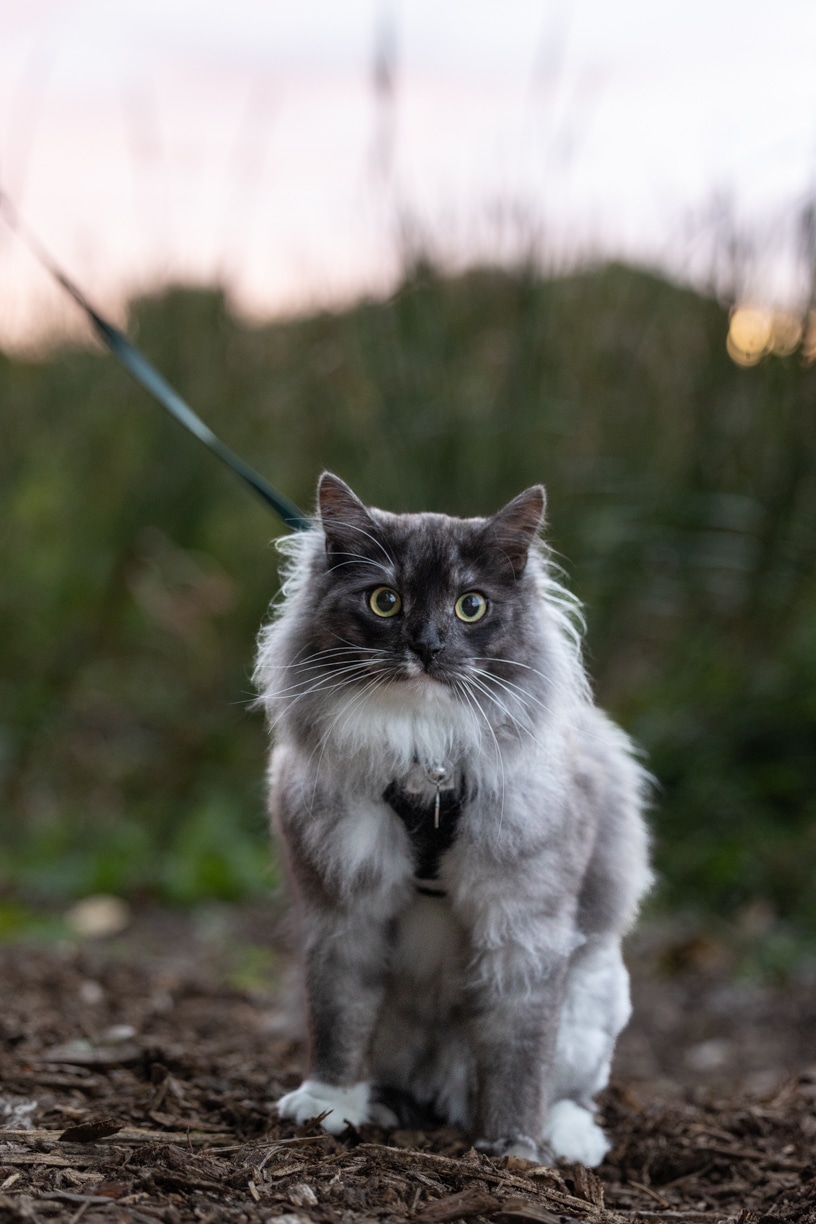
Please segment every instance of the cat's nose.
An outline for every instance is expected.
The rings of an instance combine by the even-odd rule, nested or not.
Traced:
[[[426,668],[429,666],[444,648],[445,643],[442,635],[431,626],[425,626],[422,630],[414,635],[410,643],[411,648]]]
[[[443,648],[442,643],[438,646],[430,646],[425,644],[415,643],[412,648],[415,653],[426,667],[430,665]]]

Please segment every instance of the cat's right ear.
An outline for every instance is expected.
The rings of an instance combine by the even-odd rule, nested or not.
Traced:
[[[318,484],[318,506],[326,543],[326,553],[331,558],[368,556],[372,548],[382,550],[377,535],[377,526],[365,506],[344,481],[329,471],[323,473]]]

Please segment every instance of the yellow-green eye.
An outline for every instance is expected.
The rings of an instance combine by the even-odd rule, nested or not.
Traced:
[[[473,623],[480,620],[485,614],[487,610],[487,601],[481,593],[470,591],[459,597],[455,604],[454,610],[457,617],[467,623]]]
[[[368,600],[370,609],[379,617],[388,618],[395,615],[401,610],[402,602],[400,595],[392,588],[385,586],[380,586],[371,592]]]

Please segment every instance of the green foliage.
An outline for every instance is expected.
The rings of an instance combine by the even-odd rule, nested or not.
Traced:
[[[816,744],[816,372],[793,357],[737,369],[725,353],[727,315],[718,304],[641,271],[614,266],[557,279],[487,269],[449,280],[418,263],[392,300],[253,330],[231,317],[220,294],[179,291],[134,306],[133,331],[154,362],[228,443],[308,509],[320,468],[332,467],[371,502],[394,510],[428,508],[463,514],[489,513],[530,482],[548,485],[551,542],[569,565],[569,583],[588,605],[588,656],[601,698],[646,747],[659,784],[654,821],[665,898],[731,913],[758,896],[769,900],[780,917],[816,932],[813,766]],[[276,586],[275,558],[266,541],[279,527],[208,455],[99,352],[69,351],[37,363],[0,358],[0,506],[5,530],[0,538],[0,760],[6,880],[66,897],[93,889],[150,893],[183,901],[214,893],[228,898],[266,887],[263,818],[264,731],[248,708],[254,635]]]
[[[40,940],[47,942],[65,938],[67,931],[65,924],[50,914],[14,899],[0,900],[0,943],[15,942],[23,939],[27,941]]]

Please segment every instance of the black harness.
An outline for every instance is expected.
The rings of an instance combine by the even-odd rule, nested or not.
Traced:
[[[465,800],[465,788],[463,778],[456,788],[443,789],[430,802],[422,795],[410,791],[392,781],[383,794],[383,799],[403,822],[410,840],[415,862],[415,889],[424,896],[445,897],[445,890],[434,882],[438,880],[441,858],[451,847],[456,837],[459,820]]]

